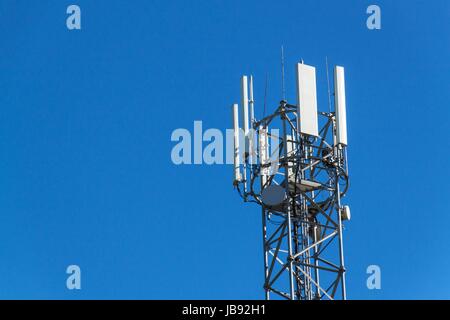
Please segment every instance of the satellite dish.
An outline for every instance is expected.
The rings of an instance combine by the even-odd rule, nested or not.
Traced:
[[[274,206],[278,205],[283,202],[286,197],[285,190],[284,188],[279,185],[270,185],[263,190],[261,195],[262,201],[265,205],[270,206]]]

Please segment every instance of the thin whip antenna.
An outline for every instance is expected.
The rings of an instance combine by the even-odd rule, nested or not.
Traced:
[[[286,99],[285,90],[285,82],[284,65],[284,48],[282,44],[281,49],[281,63],[282,85],[282,98],[285,102]]]
[[[328,61],[327,56],[325,57],[326,63],[326,71],[327,79],[328,95],[328,101],[329,113],[331,113],[331,96],[330,87],[329,76],[329,72]]]
[[[264,94],[264,103],[263,114],[263,118],[265,117],[266,113],[267,96],[268,84],[268,73],[266,73],[265,89]]]

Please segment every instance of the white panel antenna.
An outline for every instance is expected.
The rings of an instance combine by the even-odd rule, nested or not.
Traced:
[[[318,127],[317,104],[316,81],[316,74],[315,67],[303,64],[304,63],[297,63],[297,86],[298,104],[297,106],[300,117],[300,131],[302,133],[314,136],[318,136]]]
[[[251,165],[255,164],[256,160],[256,147],[255,132],[253,126],[255,120],[254,107],[253,86],[253,77],[254,76],[250,75],[249,84],[249,96],[250,114],[249,112],[250,120],[250,126],[248,140],[249,146],[248,144],[249,152],[249,162]]]
[[[286,140],[287,156],[289,157],[293,157],[295,152],[294,151],[294,147],[293,136],[291,135],[286,135]],[[288,161],[288,174],[289,180],[294,180],[295,178],[295,173],[293,168],[294,166],[294,162],[292,161]]]
[[[260,126],[259,131],[259,138],[258,145],[259,149],[258,151],[260,159],[260,162],[262,166],[261,171],[261,175],[262,183],[265,184],[266,180],[269,175],[270,171],[270,167],[266,166],[269,162],[269,151],[268,132],[267,128]]]
[[[241,79],[241,86],[242,106],[242,117],[243,123],[242,127],[244,131],[246,138],[249,130],[249,108],[248,101],[249,103],[248,92],[248,77],[244,75]]]
[[[346,110],[345,82],[344,68],[336,65],[335,70],[334,78],[335,92],[335,104],[336,120],[337,132],[336,143],[338,144],[347,145],[347,133]]]
[[[242,105],[242,119],[243,123],[242,127],[244,132],[244,139],[242,149],[243,147],[243,172],[242,179],[244,182],[244,191],[247,191],[247,165],[249,150],[248,134],[249,132],[249,118],[248,101],[249,103],[248,94],[248,78],[244,75],[241,79],[241,83]]]
[[[233,104],[233,117],[234,139],[234,183],[242,181],[242,178],[240,168],[240,148],[239,144],[240,136],[239,138],[240,133],[239,122],[239,108],[238,104]]]
[[[253,86],[253,77],[254,76],[250,75],[249,86],[249,95],[250,113],[250,128],[253,128],[253,122],[255,121],[254,106]]]

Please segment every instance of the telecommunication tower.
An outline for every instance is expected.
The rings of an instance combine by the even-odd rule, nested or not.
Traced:
[[[343,229],[344,223],[350,219],[350,208],[341,202],[348,189],[346,103],[345,93],[344,68],[339,66],[334,67],[334,111],[331,110],[330,88],[328,92],[330,108],[329,112],[317,112],[316,69],[301,62],[296,65],[297,88],[297,104],[291,104],[283,98],[273,113],[256,120],[254,110],[253,77],[241,76],[241,108],[235,103],[232,107],[234,134],[234,185],[245,202],[254,202],[261,206],[262,214],[262,232],[264,263],[264,284],[265,298],[270,299],[273,295],[290,300],[346,299]]]

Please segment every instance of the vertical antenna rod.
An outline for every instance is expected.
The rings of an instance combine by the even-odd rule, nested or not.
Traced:
[[[284,101],[286,100],[285,87],[285,81],[284,64],[284,48],[282,44],[281,49],[281,70],[282,80],[282,100]]]

